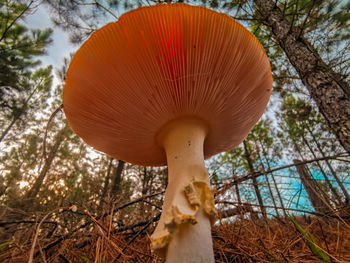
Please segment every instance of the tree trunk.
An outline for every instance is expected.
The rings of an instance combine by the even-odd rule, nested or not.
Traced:
[[[298,145],[298,143],[295,139],[291,138],[293,142],[294,148],[297,152],[299,155],[299,156],[304,163],[305,159],[302,154],[301,151],[301,150]],[[298,208],[299,204],[299,203],[301,195],[301,189],[300,189],[297,200],[296,205]]]
[[[346,189],[344,185],[340,179],[337,175],[330,163],[329,160],[325,160],[325,161],[333,176],[337,182],[341,189],[344,195],[345,199],[345,203],[348,204],[350,203],[350,198],[349,194]],[[307,127],[307,128],[315,143],[318,149],[322,156],[323,157],[325,157],[325,155],[323,151],[321,146],[315,137],[313,133],[309,127]],[[339,197],[338,196],[338,193],[336,191],[335,196]]]
[[[241,205],[242,205],[242,202],[239,189],[238,183],[236,184],[235,185],[235,190],[237,198],[238,204]],[[233,180],[236,181],[238,178],[236,174],[234,172],[233,176]]]
[[[274,176],[272,172],[271,175],[273,181],[276,191],[279,198],[280,204],[282,208],[284,216],[286,217],[287,215],[283,200],[280,193],[279,189]],[[268,169],[271,170],[271,168],[267,159],[266,160],[268,165]]]
[[[329,208],[329,204],[328,200],[322,199],[318,191],[320,191],[319,190],[317,182],[312,176],[309,172],[305,164],[297,164],[301,162],[300,160],[293,160],[293,161],[296,165],[297,170],[299,174],[301,181],[304,186],[307,193],[310,201],[315,210],[316,211],[320,213],[320,214],[329,215],[333,213],[331,209]]]
[[[320,111],[325,118],[329,126],[345,149],[350,153],[350,89],[349,84],[342,80],[341,76],[332,70],[332,68],[324,62],[320,56],[302,36],[299,30],[291,25],[284,16],[283,12],[278,7],[275,0],[254,0],[262,16],[262,22],[270,28],[275,38],[298,73],[302,81],[309,91],[311,96],[317,104]]]
[[[119,160],[118,163],[118,165],[115,170],[113,175],[112,182],[111,193],[111,197],[114,197],[120,190],[120,186],[122,179],[121,177],[123,169],[124,169],[125,162],[121,160]]]
[[[274,195],[273,194],[272,190],[268,176],[269,175],[265,173],[265,167],[262,160],[260,153],[258,151],[258,157],[260,161],[261,165],[262,171],[264,174],[265,180],[266,178],[266,183],[267,183],[270,195],[270,196],[272,200],[277,217],[279,217],[279,213],[277,207]]]
[[[19,118],[20,117],[14,117],[10,124],[7,127],[2,133],[0,137],[0,142],[2,141],[14,125]]]
[[[111,170],[113,162],[113,158],[110,157],[107,169],[107,171],[106,175],[102,192],[100,201],[98,210],[101,210],[108,191],[108,189],[110,178]]]
[[[280,204],[282,208],[285,218],[287,215],[285,208],[284,203],[282,198],[276,181],[273,173],[271,173],[271,175],[274,185],[276,192],[279,198]],[[267,157],[267,153],[263,144],[261,141],[259,141],[263,152],[263,155],[268,167],[268,170],[271,170],[271,167],[269,161]]]
[[[64,139],[64,135],[69,126],[66,124],[58,133],[56,136],[54,145],[52,147],[50,152],[45,161],[44,166],[41,171],[38,177],[31,188],[26,194],[24,198],[29,199],[35,198],[35,197],[38,193],[49,170],[53,161],[57,154],[59,148]]]
[[[142,196],[146,195],[147,194],[149,185],[150,177],[147,171],[147,168],[145,167],[143,167],[143,171],[142,186],[141,192]]]
[[[339,195],[336,191],[332,184],[331,183],[326,173],[322,167],[320,161],[316,161],[317,165],[320,169],[323,176],[324,177],[327,184],[330,189],[336,198],[337,200],[338,205],[341,205],[342,203],[342,201]],[[310,145],[304,136],[302,134],[302,139],[309,149],[314,159],[317,159],[317,157],[315,153]]]
[[[256,177],[251,178],[253,182],[253,186],[259,203],[260,209],[264,218],[267,219],[267,217],[266,210],[264,206],[263,201],[260,190],[258,186],[257,180]],[[250,155],[249,151],[248,151],[246,142],[245,140],[243,141],[245,153],[245,157],[248,163],[249,168],[249,172],[250,174],[254,174],[255,172]]]
[[[237,184],[239,183],[235,184],[235,190],[237,198],[238,203],[238,207],[236,207],[237,209],[241,207],[242,207],[242,202],[239,188],[239,184]],[[234,172],[232,177],[234,182],[239,178],[237,176]],[[244,213],[241,212],[240,215],[240,219],[243,220],[244,218]],[[225,218],[226,215],[228,215],[228,214],[220,214],[219,217],[221,218]],[[232,212],[228,212],[230,214]],[[254,215],[256,216],[256,212]],[[225,213],[226,213],[226,212],[222,212]],[[230,216],[226,216],[228,217]]]

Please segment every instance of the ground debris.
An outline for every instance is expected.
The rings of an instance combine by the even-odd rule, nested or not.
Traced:
[[[43,225],[36,243],[33,262],[155,262],[165,262],[150,251],[150,236],[153,231],[159,217],[155,216],[142,224],[132,223],[133,229],[123,226],[118,231],[118,226],[114,224],[110,227],[107,220],[88,221],[82,225],[77,224],[70,234],[66,228],[66,235],[55,233],[48,236],[47,232],[52,229]],[[224,222],[216,222],[212,232],[216,262],[323,262],[311,250],[302,234],[298,232],[289,218],[249,219],[238,218]],[[320,249],[324,251],[333,262],[350,262],[350,227],[338,220],[313,216],[307,220],[300,216],[295,218],[299,225],[316,239]],[[28,262],[28,257],[32,246],[33,238],[36,232],[36,224],[22,223],[15,236],[13,242],[0,248],[0,262]],[[20,231],[33,234],[30,236],[26,235],[26,241],[20,235]],[[16,237],[21,237],[17,242]]]

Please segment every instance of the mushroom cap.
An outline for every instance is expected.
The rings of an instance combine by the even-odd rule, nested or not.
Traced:
[[[168,122],[184,117],[192,117],[202,120],[208,127],[209,131],[204,143],[204,156],[207,158],[220,152],[232,149],[241,143],[261,116],[269,99],[273,81],[269,62],[262,46],[254,36],[240,24],[228,16],[203,7],[180,4],[162,4],[135,9],[126,13],[116,22],[110,23],[93,33],[90,37],[75,54],[67,72],[63,96],[64,111],[71,127],[86,143],[114,158],[141,165],[166,165],[165,151],[157,142],[156,136]]]

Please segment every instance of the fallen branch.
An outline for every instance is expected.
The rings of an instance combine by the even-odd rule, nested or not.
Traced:
[[[90,220],[80,226],[74,229],[68,233],[66,235],[62,236],[53,242],[49,244],[43,248],[43,251],[46,251],[56,246],[62,242],[63,241],[71,237],[75,232],[79,231],[79,230],[89,226],[93,221],[89,215],[88,219]],[[114,212],[125,208],[129,206],[142,201],[147,198],[153,197],[164,193],[164,191],[163,191],[141,197],[135,200],[122,205],[115,209],[114,208]],[[111,211],[109,211],[100,216],[96,217],[95,220],[98,220],[107,216],[111,214]],[[38,252],[33,256],[36,257],[39,255],[39,252]]]
[[[227,183],[220,187],[219,188],[216,194],[217,195],[221,194],[233,186],[237,185],[245,181],[262,176],[263,175],[275,172],[281,170],[297,166],[298,165],[313,163],[313,162],[327,160],[336,159],[340,157],[349,157],[350,155],[347,153],[341,153],[336,155],[323,157],[310,160],[303,161],[297,164],[295,164],[295,163],[275,168],[269,170],[252,173],[246,175],[235,179],[233,182]],[[232,180],[231,178],[227,178],[228,180]]]
[[[133,229],[137,227],[143,226],[148,224],[150,220],[146,220],[144,221],[138,222],[134,224],[118,228],[112,232],[115,234],[116,233],[120,233],[125,231],[128,230]]]
[[[150,220],[149,221],[140,231],[136,233],[133,237],[127,244],[114,260],[113,263],[116,262],[130,245],[130,244],[134,242],[137,237],[148,228],[150,224],[159,220],[161,214],[160,212],[157,216]]]
[[[63,104],[61,104],[50,116],[46,126],[43,142],[43,159],[46,160],[46,143],[48,131],[49,126],[52,120],[59,111],[63,109]]]
[[[159,192],[151,194],[144,196],[141,197],[135,200],[125,204],[115,209],[115,211],[117,211],[125,208],[136,203],[143,201],[145,199],[159,195],[166,193],[164,192],[166,191],[163,191]],[[108,215],[103,215],[105,216],[109,215],[107,214]]]
[[[325,214],[307,210],[290,208],[286,208],[271,206],[264,205],[265,208],[269,208],[284,209],[290,211],[299,212],[313,215],[317,216],[326,217],[338,218],[340,216],[338,216],[335,214]],[[256,204],[242,203],[226,201],[216,201],[217,204],[225,204],[238,206],[240,205],[247,206],[258,207],[260,206]],[[345,215],[340,217],[343,218],[343,219],[350,218],[350,216]],[[341,210],[336,211],[339,212],[341,212]],[[253,212],[258,212],[259,214],[259,211],[255,211]],[[224,209],[223,211],[225,211]]]
[[[28,224],[34,224],[38,223],[38,221],[32,220],[23,220],[19,221],[0,221],[0,227],[7,225],[14,224],[19,224],[23,223]],[[44,221],[41,223],[53,224],[57,226],[58,224],[57,222],[53,221]]]

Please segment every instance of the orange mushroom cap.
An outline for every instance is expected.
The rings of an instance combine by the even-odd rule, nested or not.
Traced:
[[[118,159],[141,165],[166,165],[166,155],[156,138],[163,127],[173,120],[183,117],[192,117],[202,120],[208,127],[208,133],[204,145],[204,154],[206,158],[223,151],[229,150],[240,144],[261,116],[269,99],[273,81],[269,62],[263,48],[255,37],[241,25],[226,15],[201,7],[184,4],[163,4],[135,9],[126,13],[116,22],[111,23],[94,32],[76,53],[68,70],[63,95],[64,110],[68,121],[73,130],[89,145]]]

